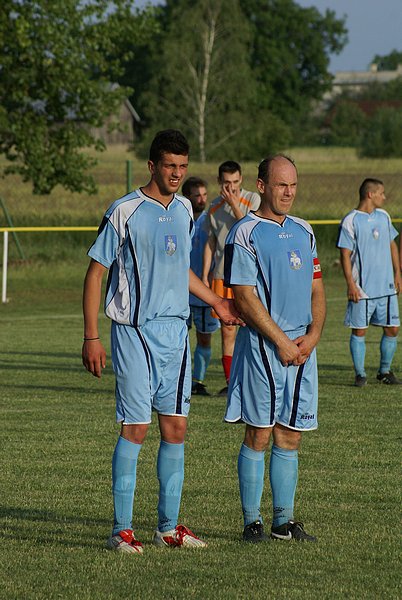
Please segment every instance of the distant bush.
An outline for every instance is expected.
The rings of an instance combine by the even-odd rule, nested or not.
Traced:
[[[402,109],[386,108],[380,108],[366,124],[361,140],[359,148],[359,154],[361,157],[374,158],[381,158],[402,157]]]
[[[329,144],[337,146],[353,146],[355,147],[359,145],[361,136],[368,118],[355,101],[351,100],[343,100],[336,105],[334,117],[331,122],[331,127],[329,139]]]

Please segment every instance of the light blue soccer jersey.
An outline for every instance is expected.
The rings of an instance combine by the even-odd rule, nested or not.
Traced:
[[[192,248],[190,258],[190,266],[194,273],[200,278],[202,277],[203,257],[205,245],[208,239],[208,213],[204,210],[194,223],[194,235],[192,239]],[[204,307],[209,305],[204,302],[192,294],[190,294],[189,304],[193,306],[200,306]]]
[[[262,218],[250,213],[234,225],[227,236],[225,251],[225,285],[230,287],[234,285],[254,286],[258,296],[272,318],[283,331],[292,331],[309,325],[312,321],[311,304],[312,283],[314,271],[314,258],[317,262],[316,243],[312,229],[308,223],[297,217],[287,216],[281,225],[271,220]]]
[[[176,194],[167,207],[137,189],[113,203],[106,212],[95,242],[88,252],[89,256],[109,269],[105,301],[105,314],[118,323],[140,326],[151,320],[162,317],[187,319],[189,315],[189,295],[188,291],[191,243],[193,232],[192,206],[188,199]]]
[[[337,246],[341,248],[348,248],[351,252],[352,276],[359,289],[362,298],[376,298],[395,294],[394,277],[390,245],[392,241],[399,234],[393,226],[389,215],[384,209],[375,209],[371,214],[354,209],[344,217],[340,225]]]

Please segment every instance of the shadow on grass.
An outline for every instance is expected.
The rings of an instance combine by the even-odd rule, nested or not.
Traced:
[[[0,518],[11,518],[20,521],[25,521],[63,523],[68,523],[88,525],[92,526],[101,524],[110,525],[110,520],[74,515],[69,515],[59,514],[45,509],[12,507],[4,506],[0,506]]]
[[[45,390],[59,392],[73,392],[79,394],[114,394],[114,388],[96,388],[59,386],[51,385],[47,386],[43,385],[32,385],[2,384],[2,388],[26,390]]]
[[[78,353],[72,353],[50,352],[42,352],[32,351],[28,352],[16,351],[0,351],[0,355],[9,356],[36,356],[64,358],[73,359],[77,359]]]
[[[98,518],[84,516],[59,514],[45,509],[0,506],[0,519],[8,519],[15,522],[5,523],[0,531],[0,539],[26,540],[35,545],[40,544],[44,545],[55,544],[66,547],[105,549],[106,538],[110,535],[112,524],[112,513],[110,519]],[[146,535],[143,545],[152,545],[152,539],[156,524],[152,524],[144,517],[135,518],[136,530],[141,529]],[[51,526],[37,536],[33,533],[34,523],[50,524]],[[104,527],[104,533],[94,535],[93,527]],[[86,526],[89,530],[85,536]],[[79,541],[73,539],[79,536]]]

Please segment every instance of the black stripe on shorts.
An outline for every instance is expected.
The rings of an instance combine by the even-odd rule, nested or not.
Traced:
[[[298,371],[296,378],[295,387],[293,398],[292,407],[291,417],[289,423],[289,427],[295,427],[296,420],[300,395],[300,390],[302,377],[304,369],[305,363],[299,366]]]
[[[275,412],[275,407],[276,393],[274,380],[272,372],[266,352],[263,341],[263,336],[260,334],[258,334],[259,345],[261,356],[262,361],[266,372],[269,384],[270,390],[270,399],[271,403],[270,408],[270,424],[273,424],[274,420]]]
[[[187,351],[188,337],[186,340],[183,357],[180,372],[178,383],[176,402],[176,414],[182,414],[182,409],[183,391],[185,375],[186,371],[187,359]]]

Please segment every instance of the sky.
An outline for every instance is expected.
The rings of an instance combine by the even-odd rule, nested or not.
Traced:
[[[402,52],[402,0],[295,0],[300,6],[307,7],[314,6],[323,14],[327,8],[335,11],[337,17],[346,16],[346,26],[348,30],[349,41],[342,52],[338,55],[331,56],[329,69],[333,74],[337,71],[354,70],[367,70],[375,55],[388,55],[393,49]],[[162,4],[164,0],[151,0],[151,4]],[[140,0],[135,4],[143,5],[146,0]]]
[[[402,0],[295,0],[299,5],[305,7],[314,6],[323,14],[327,8],[335,11],[337,17],[346,16],[346,25],[349,41],[340,54],[331,56],[330,67],[331,72],[350,70],[367,70],[375,55],[388,55],[393,49],[402,52]]]

